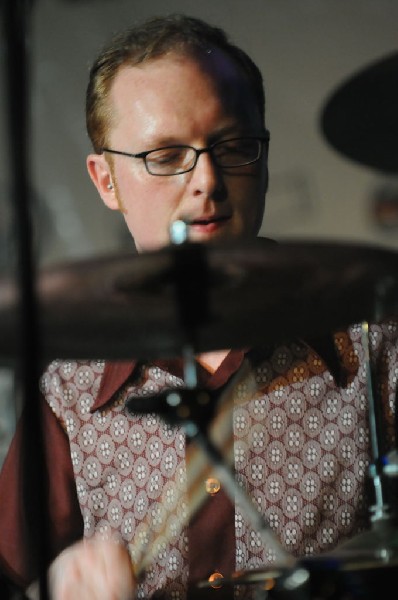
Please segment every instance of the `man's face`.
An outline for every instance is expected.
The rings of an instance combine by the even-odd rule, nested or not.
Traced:
[[[117,74],[111,91],[112,125],[108,138],[108,147],[115,150],[136,153],[174,144],[182,144],[202,148],[216,142],[236,137],[262,135],[263,128],[258,108],[246,82],[233,63],[220,51],[214,50],[200,59],[172,54],[132,67],[123,67]],[[188,223],[188,240],[202,242],[248,238],[257,235],[262,220],[267,182],[266,152],[259,161],[252,165],[225,170],[217,167],[208,153],[201,154],[195,168],[187,173],[170,176],[153,176],[147,172],[143,160],[114,154],[90,155],[87,161],[89,173],[106,205],[113,209],[121,209],[138,251],[152,250],[168,244],[170,240],[170,227],[175,220],[183,220]],[[113,189],[107,189],[112,180]]]

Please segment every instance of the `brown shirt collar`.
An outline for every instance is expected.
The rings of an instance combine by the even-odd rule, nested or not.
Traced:
[[[91,408],[91,412],[101,409],[127,381],[138,365],[138,361],[134,360],[130,361],[106,362],[104,371],[99,391],[96,400]],[[209,389],[217,389],[226,383],[231,376],[239,367],[242,363],[246,352],[242,350],[231,350],[215,372],[211,373],[198,364],[198,378],[201,385],[205,386]],[[171,361],[159,360],[153,362],[162,368],[166,367],[178,376],[182,376],[183,368],[183,364],[181,359],[177,359]]]
[[[139,363],[137,360],[128,361],[106,362],[104,371],[98,395],[92,407],[91,412],[101,409],[115,394],[134,372]],[[249,350],[231,350],[218,368],[213,374],[197,363],[199,384],[209,389],[217,389],[224,385],[240,366]],[[326,334],[311,339],[306,342],[321,356],[328,366],[335,379],[340,385],[344,384],[342,377],[342,367],[338,358],[333,334]],[[157,360],[152,363],[182,378],[183,374],[183,363],[181,359]]]

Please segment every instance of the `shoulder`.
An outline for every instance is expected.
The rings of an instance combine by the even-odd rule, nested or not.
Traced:
[[[72,410],[83,402],[89,411],[97,395],[105,368],[105,361],[101,360],[54,360],[45,369],[40,379],[40,390],[46,401],[55,414],[60,417],[64,414],[65,410]]]

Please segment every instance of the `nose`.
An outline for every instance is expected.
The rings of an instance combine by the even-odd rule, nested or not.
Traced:
[[[210,152],[207,151],[200,154],[197,159],[197,162],[194,168],[191,172],[190,187],[194,196],[204,196],[215,200],[219,200],[223,197],[225,190],[221,169],[215,164]]]

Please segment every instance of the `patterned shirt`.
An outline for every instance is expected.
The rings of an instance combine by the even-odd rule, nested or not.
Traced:
[[[234,548],[222,548],[221,553],[233,553],[232,565],[235,570],[259,568],[273,563],[280,555],[297,556],[316,555],[333,548],[362,529],[369,514],[369,501],[364,493],[371,454],[368,421],[368,366],[361,325],[354,325],[347,331],[335,333],[327,346],[296,340],[246,352],[231,351],[214,375],[199,369],[200,388],[209,392],[213,413],[210,422],[211,435],[226,457],[233,457],[231,463],[237,482],[269,524],[272,537],[264,539],[254,527],[243,505],[230,503],[234,526]],[[194,443],[187,443],[184,427],[171,425],[152,412],[139,414],[126,408],[126,400],[152,398],[169,389],[184,390],[181,361],[158,361],[143,364],[96,361],[53,361],[40,380],[43,397],[52,411],[46,422],[55,418],[69,449],[76,495],[83,523],[83,535],[89,539],[95,534],[126,544],[135,565],[145,565],[138,591],[138,598],[148,597],[161,590],[167,598],[183,599],[190,579],[190,556],[195,542],[189,532],[196,515],[211,510],[212,496],[203,492],[205,481],[217,475]],[[398,377],[398,326],[394,320],[371,327],[369,338],[375,397],[383,412],[383,446],[390,450],[393,436],[393,416]],[[202,518],[199,530],[201,548],[222,542],[222,532]],[[0,543],[0,555],[10,571],[26,577],[7,555],[9,548],[6,540]],[[10,535],[17,527],[10,507],[0,525],[8,519]],[[54,545],[57,550],[78,534],[62,534]],[[0,486],[2,495],[10,480],[10,466],[6,466]],[[64,513],[70,515],[77,510],[69,507]],[[221,567],[213,563],[213,571]]]

